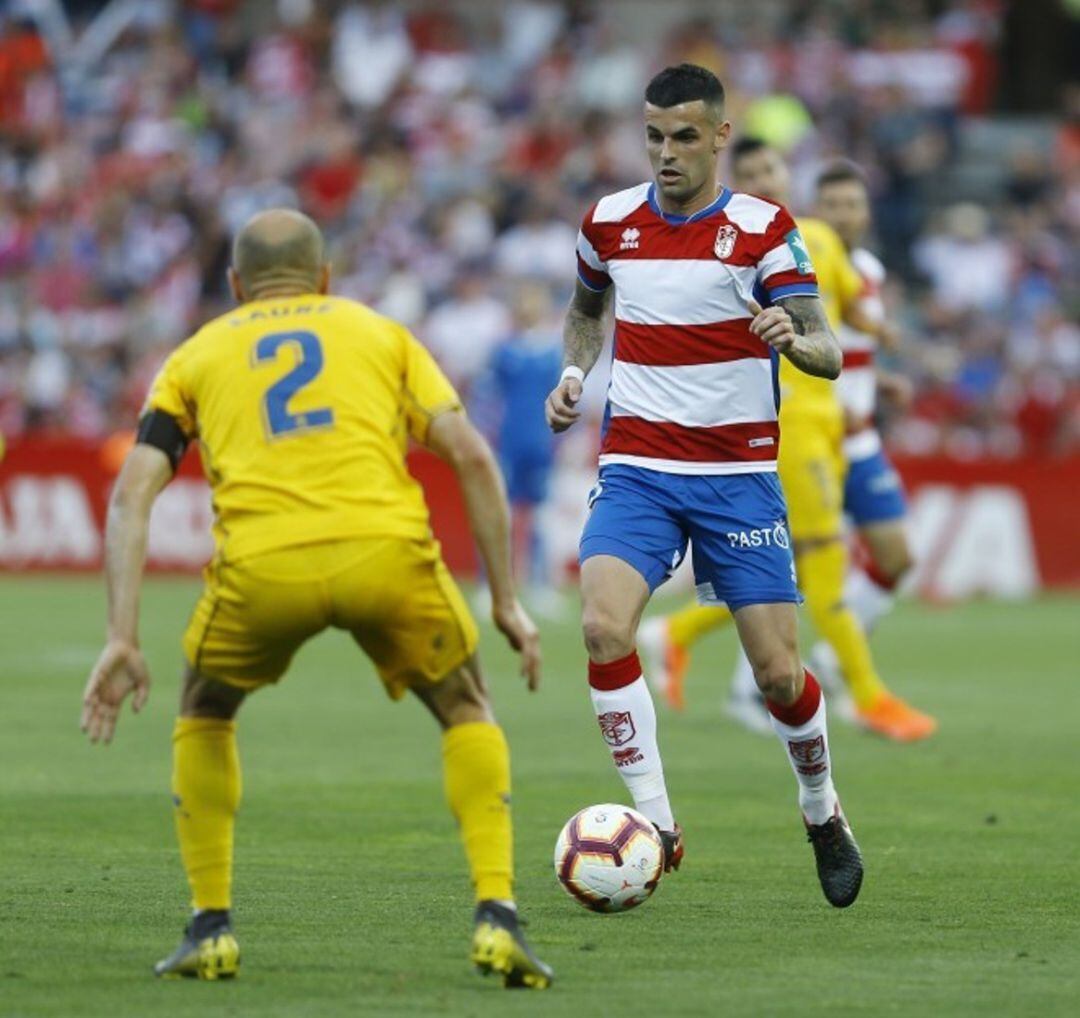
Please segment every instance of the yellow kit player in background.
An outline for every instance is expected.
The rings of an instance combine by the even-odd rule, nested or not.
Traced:
[[[407,471],[404,458],[409,437],[429,447],[455,469],[490,584],[494,622],[518,652],[531,690],[540,682],[538,632],[516,599],[510,571],[509,513],[502,480],[489,447],[470,424],[453,389],[430,356],[405,328],[352,301],[327,296],[329,272],[318,227],[299,212],[272,209],[253,218],[236,237],[230,280],[239,308],[209,323],[170,355],[151,388],[134,448],[124,463],[110,502],[107,527],[108,641],[86,684],[81,725],[92,741],[111,740],[123,700],[131,692],[136,712],[146,703],[150,680],[138,643],[138,601],[151,505],[170,479],[189,441],[198,440],[215,507],[215,556],[205,572],[206,585],[183,639],[186,668],[173,742],[173,790],[177,833],[195,913],[177,950],[154,967],[158,976],[229,977],[237,973],[240,953],[230,923],[233,829],[241,786],[234,717],[248,694],[281,678],[304,641],[330,626],[347,630],[372,660],[391,698],[413,692],[441,724],[446,793],[463,840],[477,900],[471,960],[483,971],[501,973],[507,986],[547,987],[553,975],[523,940],[513,899],[509,753],[503,734],[495,722],[476,656],[478,631],[433,539],[421,489]]]
[[[866,635],[843,597],[848,558],[843,532],[843,495],[846,466],[843,455],[844,413],[831,381],[800,373],[782,359],[780,367],[781,408],[778,471],[787,503],[799,584],[818,635],[832,646],[853,702],[848,711],[862,726],[896,741],[913,741],[927,737],[936,729],[936,722],[887,690],[875,667]],[[863,314],[857,301],[865,286],[834,229],[820,219],[799,217],[796,221],[818,280],[820,295],[833,328],[844,322],[891,343],[890,327]],[[689,649],[700,637],[732,620],[726,607],[689,606],[665,619],[650,620],[641,630],[642,649],[654,660],[653,675],[658,675],[669,701],[678,708],[683,704],[683,681],[689,662]],[[732,146],[731,163],[735,188],[788,205],[789,170],[778,152],[758,139],[745,138]],[[740,656],[727,712],[750,728],[772,733],[747,662]]]

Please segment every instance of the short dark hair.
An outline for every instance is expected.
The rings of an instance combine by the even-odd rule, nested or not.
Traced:
[[[725,99],[724,88],[719,79],[708,69],[695,64],[683,63],[676,66],[667,67],[654,76],[647,86],[645,92],[645,101],[657,107],[668,108],[682,103],[700,100],[707,105],[722,109]]]
[[[733,165],[744,157],[765,150],[771,146],[763,139],[756,136],[742,136],[733,143],[730,152],[730,160]]]
[[[828,165],[818,175],[816,181],[816,189],[819,190],[831,184],[855,182],[867,188],[867,179],[861,168],[851,160],[839,159]]]

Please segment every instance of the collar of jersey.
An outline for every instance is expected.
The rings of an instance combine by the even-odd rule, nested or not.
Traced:
[[[648,203],[653,211],[666,222],[672,225],[679,225],[708,217],[722,210],[732,197],[732,192],[724,186],[714,201],[704,208],[688,216],[666,213],[660,207],[656,198],[656,186],[654,182],[649,188],[648,195]]]

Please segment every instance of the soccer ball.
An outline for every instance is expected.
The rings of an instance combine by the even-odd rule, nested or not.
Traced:
[[[554,862],[556,876],[566,891],[583,906],[596,912],[613,913],[626,911],[639,905],[651,896],[657,886],[663,871],[663,845],[655,828],[643,815],[628,807],[616,804],[601,804],[588,807],[575,814],[562,829],[555,845]]]

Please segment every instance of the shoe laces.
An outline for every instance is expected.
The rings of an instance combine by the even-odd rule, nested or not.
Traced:
[[[834,816],[823,823],[818,825],[807,825],[807,841],[813,844],[837,848],[841,846],[843,841],[842,826],[839,818]]]

